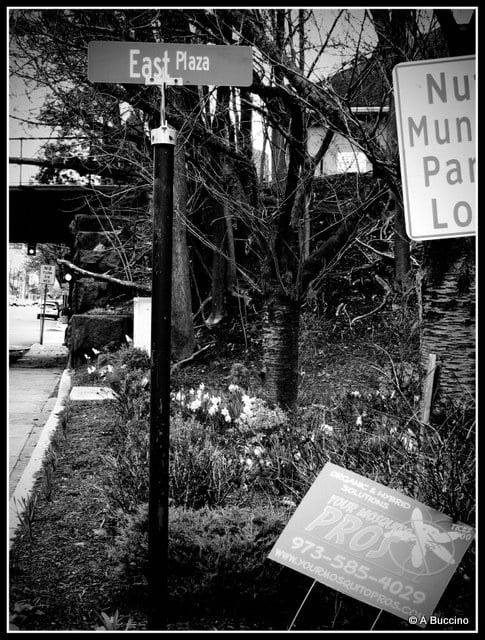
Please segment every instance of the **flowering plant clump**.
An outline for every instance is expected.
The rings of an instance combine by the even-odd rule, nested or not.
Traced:
[[[242,388],[234,384],[229,385],[226,392],[214,394],[210,392],[202,382],[197,389],[190,389],[186,392],[181,390],[172,394],[172,401],[186,419],[196,419],[199,423],[211,427],[215,440],[222,446],[231,448],[235,452],[244,480],[242,486],[248,488],[248,483],[271,472],[273,466],[271,444],[271,435],[284,429],[288,423],[288,416],[280,407],[270,408],[263,399],[249,396]]]
[[[227,392],[219,394],[210,393],[202,382],[196,390],[191,387],[187,392],[180,390],[171,394],[172,401],[182,413],[196,418],[202,423],[217,427],[226,434],[238,431],[243,432],[273,431],[278,429],[285,423],[287,416],[280,408],[270,409],[262,399],[255,397],[250,397],[242,388],[234,384],[229,385]]]

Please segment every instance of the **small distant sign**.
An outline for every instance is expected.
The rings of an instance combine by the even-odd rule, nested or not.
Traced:
[[[247,86],[252,85],[252,48],[247,46],[223,45],[206,45],[133,42],[109,41],[93,41],[88,44],[88,79],[93,82],[146,84],[147,79],[166,74],[173,78],[181,78],[184,85]]]
[[[445,588],[474,537],[474,529],[467,525],[456,524],[447,516],[398,492],[331,463],[327,463],[305,496],[269,554],[269,558],[306,575],[344,594],[405,619],[413,624],[424,627],[432,614]]]
[[[393,78],[406,229],[408,236],[417,241],[475,235],[476,231],[476,194],[477,178],[476,149],[476,63],[474,55],[459,57],[401,63],[394,68]]]
[[[55,265],[41,265],[40,270],[40,284],[51,285],[55,283]]]

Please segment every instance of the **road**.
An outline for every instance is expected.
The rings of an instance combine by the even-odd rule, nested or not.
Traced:
[[[41,320],[36,319],[39,312],[39,305],[21,307],[9,306],[8,319],[9,350],[21,350],[28,349],[32,344],[40,342],[40,328]],[[59,321],[46,318],[44,325],[44,336],[53,328],[58,326]]]

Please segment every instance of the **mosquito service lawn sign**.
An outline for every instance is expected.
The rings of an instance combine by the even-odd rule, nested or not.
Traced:
[[[306,575],[344,594],[405,619],[412,624],[425,627],[445,588],[475,535],[471,526],[455,523],[447,516],[394,490],[331,463],[327,463],[305,496],[286,526],[270,553],[269,558]]]

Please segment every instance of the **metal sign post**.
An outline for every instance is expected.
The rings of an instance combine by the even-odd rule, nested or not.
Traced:
[[[168,542],[169,454],[171,317],[172,241],[173,206],[174,150],[176,140],[176,130],[167,125],[165,118],[165,85],[170,84],[183,84],[180,78],[172,78],[166,73],[147,79],[146,84],[161,86],[161,123],[159,128],[151,131],[151,140],[154,151],[152,287],[151,332],[151,397],[149,485],[148,561],[149,567],[148,583],[149,591],[149,605],[148,626],[149,630],[160,630],[166,627],[168,587]]]
[[[44,289],[43,306],[43,311],[41,316],[40,337],[40,345],[43,345],[43,341],[44,325],[45,321],[46,301],[48,285],[46,284]]]
[[[45,318],[46,304],[47,291],[48,285],[53,285],[55,281],[55,265],[44,265],[46,264],[40,266],[40,283],[45,285],[44,294],[43,307],[43,311],[41,315],[40,342],[41,346],[43,343],[43,338]]]
[[[252,49],[247,46],[205,45],[100,41],[93,41],[88,44],[88,79],[93,82],[146,84],[161,87],[161,126],[151,131],[151,140],[154,150],[153,237],[152,270],[150,442],[149,479],[148,570],[149,604],[148,627],[151,631],[165,628],[167,618],[169,449],[171,310],[172,248],[174,154],[176,131],[167,125],[165,117],[165,87],[171,85],[189,85],[250,86],[253,80]]]

